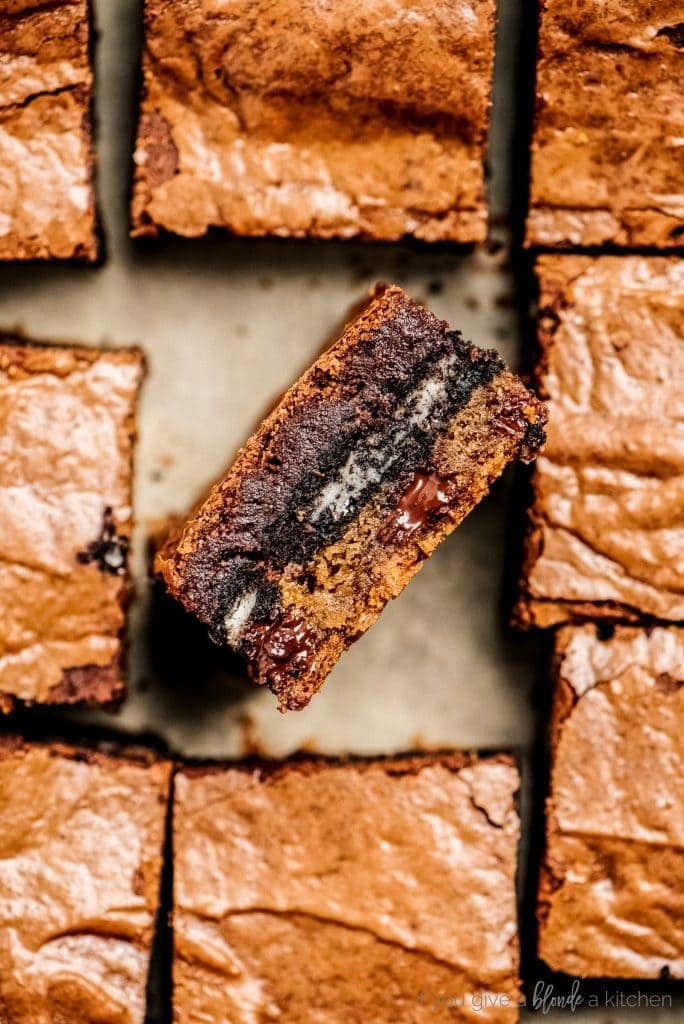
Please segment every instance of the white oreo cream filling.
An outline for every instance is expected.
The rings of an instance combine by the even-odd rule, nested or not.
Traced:
[[[225,630],[228,641],[234,644],[239,638],[253,611],[257,601],[258,593],[255,588],[241,595],[233,604],[224,619]]]
[[[326,513],[335,521],[345,517],[367,488],[380,483],[387,472],[401,457],[403,444],[415,429],[424,430],[430,426],[430,421],[447,400],[449,387],[448,373],[456,363],[456,354],[445,355],[436,365],[432,375],[406,397],[395,411],[395,423],[384,431],[378,431],[363,439],[356,451],[352,452],[334,478],[326,483],[309,514],[310,521],[315,523]]]

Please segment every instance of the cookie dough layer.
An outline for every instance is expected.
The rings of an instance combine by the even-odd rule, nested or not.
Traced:
[[[622,627],[608,640],[600,640],[593,626],[560,629],[556,642],[556,683],[551,790],[547,812],[547,848],[539,895],[540,955],[552,969],[585,977],[684,978],[684,791],[682,771],[684,759],[684,630],[656,628],[649,632]]]
[[[96,260],[98,255],[91,142],[92,71],[90,61],[90,10],[88,0],[54,0],[50,3],[26,0],[13,0],[0,10],[0,245],[0,260],[55,259]]]
[[[320,4],[314,0],[177,0],[146,0],[143,99],[136,152],[132,234],[152,236],[165,231],[194,238],[217,226],[239,234],[388,239],[411,235],[424,240],[482,241],[486,235],[483,163],[488,123],[493,62],[495,5],[492,0],[355,0]]]
[[[684,108],[682,101],[684,3],[680,0],[631,0],[627,4],[620,0],[569,4],[564,0],[542,0],[537,85],[537,112],[532,151],[530,208],[527,229],[527,244],[547,246],[603,245],[672,247],[684,245],[684,196],[682,168],[682,140],[684,136]]]
[[[588,618],[684,620],[684,261],[659,257],[604,257],[546,256],[536,263],[540,289],[538,389],[549,404],[548,444],[534,471],[534,496],[517,619],[524,625],[545,626]]]
[[[116,351],[37,345],[9,339],[0,344],[0,709],[9,711],[15,702],[61,704],[85,701],[109,705],[125,695],[121,664],[122,635],[129,592],[128,551],[132,520],[132,464],[137,396],[144,369],[143,354],[137,349]]]
[[[137,757],[112,757],[62,745],[32,744],[5,737],[0,740],[0,1017],[10,1024],[53,1024],[79,1021],[83,1024],[143,1024],[148,966],[159,897],[161,863],[169,790],[170,764]]]
[[[518,953],[515,882],[519,822],[514,803],[519,777],[512,759],[502,755],[480,759],[456,753],[364,762],[302,760],[254,766],[185,770],[178,775],[174,817],[175,868],[174,943],[174,1022],[180,1024],[203,1020],[227,1020],[239,1024],[274,1018],[285,1024],[314,1020],[343,1024],[359,1019],[375,1023],[482,1020],[488,1024],[510,1024],[518,1020]],[[472,1001],[483,996],[479,1013]]]
[[[342,338],[295,384],[238,455],[228,473],[183,527],[173,533],[158,553],[155,566],[172,595],[209,627],[215,643],[228,645],[248,659],[253,680],[270,685],[283,711],[306,705],[345,649],[373,624],[389,599],[398,595],[441,540],[451,532],[483,496],[511,459],[532,458],[543,441],[544,408],[493,352],[476,349],[397,288],[380,289],[362,314],[345,328]]]

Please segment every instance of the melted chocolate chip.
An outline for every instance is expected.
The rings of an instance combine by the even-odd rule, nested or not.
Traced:
[[[522,406],[503,401],[493,421],[493,428],[504,434],[520,441],[519,457],[524,462],[530,462],[534,460],[546,440],[546,436],[544,428],[546,420],[540,418],[534,423],[530,423]]]
[[[380,535],[382,542],[394,541],[408,537],[424,526],[439,512],[449,506],[449,497],[444,487],[445,479],[435,472],[417,471],[411,483],[403,493]]]
[[[129,539],[125,536],[117,534],[112,508],[108,507],[104,509],[102,530],[98,539],[91,543],[85,550],[78,552],[77,559],[79,563],[84,564],[96,562],[101,572],[113,575],[124,575],[126,571],[129,546]]]
[[[504,402],[501,406],[493,421],[494,428],[500,432],[516,438],[524,436],[529,424],[520,407]]]
[[[256,683],[268,685],[276,694],[292,675],[298,675],[305,671],[315,650],[315,639],[313,633],[303,619],[290,610],[285,612],[271,625],[253,624],[245,638],[245,644],[253,648],[251,659],[255,666]]]

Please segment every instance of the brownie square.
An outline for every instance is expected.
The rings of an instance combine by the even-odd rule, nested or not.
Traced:
[[[495,0],[414,0],[409,7],[401,0],[331,0],[226,0],[145,0],[144,82],[135,163],[132,233],[138,236],[168,232],[196,238],[213,228],[225,228],[239,235],[395,239],[408,235],[428,241],[475,242],[486,237],[483,161],[488,126],[494,45]]]
[[[540,295],[538,388],[549,404],[548,444],[535,468],[533,502],[518,617],[523,625],[549,626],[559,622],[598,618],[632,621],[643,617],[669,621],[684,620],[684,285],[684,261],[662,257],[613,257],[545,256],[537,262]]]
[[[398,595],[437,546],[487,493],[493,481],[514,458],[532,459],[543,441],[544,408],[494,352],[477,349],[398,288],[379,288],[366,308],[346,328],[341,338],[294,384],[242,450],[227,473],[185,523],[175,528],[157,553],[155,565],[169,592],[208,627],[216,644],[228,646],[247,660],[253,681],[270,686],[282,710],[301,708],[311,699],[343,652],[374,623],[389,600]]]
[[[286,1024],[323,1019],[329,1024],[369,1019],[376,1023],[485,1020],[490,1024],[517,1021],[519,996],[515,879],[519,822],[514,802],[519,777],[513,759],[503,755],[481,758],[457,754],[431,754],[382,760],[338,762],[298,758],[281,763],[187,769],[178,774],[174,814],[174,1022],[274,1019]]]
[[[0,167],[0,260],[58,259],[97,260],[98,253],[93,176],[91,109],[93,80],[90,50],[90,9],[88,0],[56,0],[48,5],[37,0],[8,0],[0,11]]]
[[[557,633],[554,671],[556,686],[554,711],[551,786],[547,807],[547,846],[539,893],[539,954],[552,969],[586,977],[684,978],[684,793],[682,768],[684,761],[684,631],[671,627],[647,631],[619,626],[609,639],[601,639],[594,625],[579,627],[565,627]]]
[[[16,702],[48,704],[113,703],[124,697],[121,658],[126,605],[129,594],[128,550],[132,523],[132,463],[137,395],[144,369],[143,353],[136,349],[114,351],[33,344],[7,338],[0,348],[0,710],[9,710]]]
[[[565,0],[542,0],[537,78],[536,120],[532,148],[530,209],[527,226],[527,244],[548,246],[601,245],[672,247],[684,243],[684,199],[681,140],[684,135],[684,113],[682,105],[682,0],[604,0],[586,3],[569,3]]]
[[[0,739],[0,1018],[8,1024],[122,1024],[144,1024],[149,958],[159,901],[160,878],[170,780],[170,764],[140,755],[117,757],[56,744],[31,743],[8,737]]]

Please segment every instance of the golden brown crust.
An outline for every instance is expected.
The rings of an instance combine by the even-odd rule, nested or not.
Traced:
[[[532,153],[530,209],[527,227],[527,244],[549,247],[593,246],[608,243],[625,246],[652,246],[665,249],[681,245],[684,239],[684,196],[682,189],[680,140],[684,132],[684,120],[678,84],[681,77],[681,26],[684,21],[684,4],[679,0],[662,0],[656,5],[647,0],[608,0],[599,4],[568,3],[563,0],[542,0],[537,78],[537,105]]]
[[[482,1018],[494,1024],[518,1020],[515,854],[519,826],[514,803],[519,778],[511,758],[444,753],[359,761],[328,761],[318,758],[260,766],[183,771],[178,776],[174,820],[176,858],[174,918],[174,1021],[183,1024],[201,1016],[247,1023],[257,1013],[277,1015],[284,1024],[294,1024],[313,1014],[335,1024],[371,1018],[378,1024],[397,1021],[470,1020],[476,1011],[469,1003],[485,990],[493,997]],[[459,907],[459,915],[444,915],[444,903]],[[448,1005],[439,1001],[448,992]]]
[[[0,260],[63,259],[94,261],[98,258],[93,172],[91,109],[93,80],[90,58],[90,9],[88,0],[55,0],[48,4],[36,2],[4,5],[0,17],[0,161],[4,172],[0,179]]]
[[[122,636],[129,597],[128,548],[132,525],[132,466],[137,395],[144,371],[144,358],[139,349],[115,351],[33,344],[12,338],[0,344],[0,415],[3,424],[2,463],[0,470],[0,606],[3,612],[0,633],[0,707],[8,711],[14,703],[69,703],[89,701],[110,705],[122,699],[124,691],[121,664]]]
[[[635,977],[684,976],[684,939],[681,892],[677,882],[684,869],[684,808],[681,783],[682,729],[684,722],[684,633],[676,628],[644,630],[618,626],[607,640],[601,640],[594,625],[559,629],[556,640],[553,674],[556,686],[552,726],[551,792],[547,804],[546,850],[539,886],[539,954],[552,969],[585,977]]]
[[[97,1021],[101,1024],[143,1024],[148,966],[159,897],[162,854],[172,765],[135,751],[121,757],[61,744],[32,743],[16,737],[1,737],[0,742],[0,814],[3,824],[0,846],[0,1017],[16,1024],[53,1024],[57,1020]]]
[[[303,0],[212,0],[200,6],[192,0],[178,0],[171,6],[158,0],[145,0],[144,96],[138,135],[131,233],[151,236],[166,231],[188,236],[200,236],[216,226],[239,234],[389,239],[410,235],[426,240],[483,241],[486,234],[483,165],[489,110],[493,59],[495,4],[490,0],[414,0],[409,10],[401,0],[359,0],[339,6]]]
[[[681,400],[684,389],[684,265],[680,260],[662,257],[613,257],[543,256],[536,262],[540,289],[539,308],[537,386],[549,405],[548,444],[536,466],[517,621],[527,628],[596,618],[629,622],[644,619],[675,621],[684,620],[684,531],[680,513],[684,492],[684,413]]]

